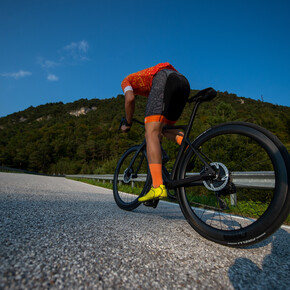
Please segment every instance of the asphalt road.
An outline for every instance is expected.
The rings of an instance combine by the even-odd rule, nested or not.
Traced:
[[[208,241],[201,237],[187,224],[178,206],[163,202],[159,204],[157,210],[141,206],[133,212],[122,211],[114,203],[112,191],[63,178],[7,173],[0,173],[0,289],[61,289],[203,289],[290,289],[290,253],[289,249],[290,233],[289,227],[282,228],[271,237],[257,245],[241,249],[228,248]]]

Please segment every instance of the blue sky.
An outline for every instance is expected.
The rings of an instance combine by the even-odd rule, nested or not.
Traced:
[[[263,96],[264,101],[282,105],[290,106],[290,1],[286,0],[201,0],[145,0],[97,0],[93,1],[83,0],[0,0],[0,117],[34,106],[51,102],[70,102],[83,98],[110,98],[122,93],[120,83],[126,75],[162,62],[169,62],[188,78],[192,89],[201,89],[211,86],[220,91],[227,91],[238,95],[255,99],[259,99]]]

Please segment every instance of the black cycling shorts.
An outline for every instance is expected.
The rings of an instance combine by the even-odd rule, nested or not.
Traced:
[[[169,69],[165,69],[158,72],[154,77],[152,83],[152,87],[148,99],[146,107],[145,116],[145,123],[154,122],[160,122],[168,124],[174,124],[178,119],[182,113],[189,96],[190,90],[190,86],[188,81],[183,75],[178,72]]]

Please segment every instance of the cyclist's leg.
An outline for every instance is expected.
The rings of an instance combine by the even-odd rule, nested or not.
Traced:
[[[146,133],[145,133],[147,145],[147,153],[151,175],[153,182],[153,188],[143,197],[138,200],[141,201],[145,201],[154,198],[166,197],[167,195],[164,187],[163,191],[162,168],[162,155],[160,145],[160,140],[163,126],[166,124],[173,125],[180,116],[187,100],[190,90],[188,82],[182,75],[173,71],[163,70],[156,74],[152,83],[152,88],[149,95],[145,115],[145,127]],[[154,189],[158,187],[158,190]]]
[[[162,175],[162,160],[161,153],[160,140],[162,128],[163,124],[159,122],[152,122],[145,124],[145,135],[147,147],[147,154],[149,165],[150,170],[152,178],[153,187],[157,188],[158,187],[162,184],[163,184]]]
[[[160,142],[162,128],[164,124],[160,122],[150,122],[145,124],[145,134],[147,150],[147,154],[150,172],[152,177],[152,187],[148,193],[144,196],[138,199],[139,202],[143,202],[154,199],[158,199],[162,198],[167,197],[167,192],[163,184],[162,173],[162,162]]]
[[[163,102],[164,90],[167,78],[167,74],[161,70],[153,79],[152,86],[148,99],[145,114],[145,134],[147,150],[147,155],[150,171],[152,178],[152,184],[153,186],[149,192],[143,197],[139,198],[139,201],[143,202],[148,200],[167,196],[165,188],[163,188],[162,171],[162,156],[160,144],[161,139],[162,135],[161,133],[164,125],[162,113],[163,109]]]
[[[160,143],[162,128],[164,124],[160,122],[151,122],[145,124],[145,134],[147,149],[147,155],[149,164],[156,163],[160,164],[162,163],[161,156],[161,150]]]
[[[188,82],[186,78],[182,75],[178,73],[171,73],[168,77],[164,91],[164,107],[163,114],[166,119],[171,120],[178,120],[183,111],[189,96],[190,91],[190,87]],[[183,132],[177,129],[169,129],[163,131],[163,135],[170,140],[175,142],[180,145],[182,141],[184,136]]]
[[[162,180],[162,157],[160,144],[161,136],[162,129],[164,125],[163,122],[163,118],[162,114],[164,106],[163,102],[164,96],[164,90],[166,83],[167,79],[167,75],[164,70],[157,73],[153,79],[152,86],[148,99],[145,112],[145,135],[147,147],[147,156],[148,160],[153,183],[153,187],[159,187],[159,185],[163,183]]]
[[[172,141],[178,143],[176,144],[181,145],[182,140],[184,135],[184,133],[178,129],[167,129],[162,131],[162,135],[166,137],[168,139]]]
[[[175,72],[171,72],[168,76],[165,88],[164,89],[164,109],[162,114],[166,119],[171,120],[177,121],[181,115],[188,99],[190,91],[190,86],[188,80],[182,75]]]

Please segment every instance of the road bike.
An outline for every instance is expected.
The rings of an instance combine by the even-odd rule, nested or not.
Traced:
[[[206,130],[191,142],[189,137],[199,105],[216,97],[217,93],[214,89],[208,88],[201,91],[187,101],[194,104],[188,124],[183,126],[166,127],[166,130],[175,128],[184,130],[184,137],[173,166],[170,172],[166,169],[167,153],[162,149],[163,158],[162,171],[164,184],[168,190],[168,199],[176,200],[179,204],[183,215],[194,230],[207,239],[228,246],[237,247],[250,245],[259,242],[273,234],[288,217],[290,210],[290,195],[289,188],[290,166],[290,158],[287,150],[280,140],[266,129],[254,124],[243,122],[230,122],[220,124]],[[113,192],[115,201],[121,209],[131,211],[139,206],[138,197],[145,195],[149,191],[152,182],[146,152],[146,144],[145,139],[141,144],[131,147],[123,154],[118,163],[115,171],[113,183]],[[136,195],[125,193],[122,187],[134,183]],[[143,204],[155,208],[160,200],[153,200]]]

